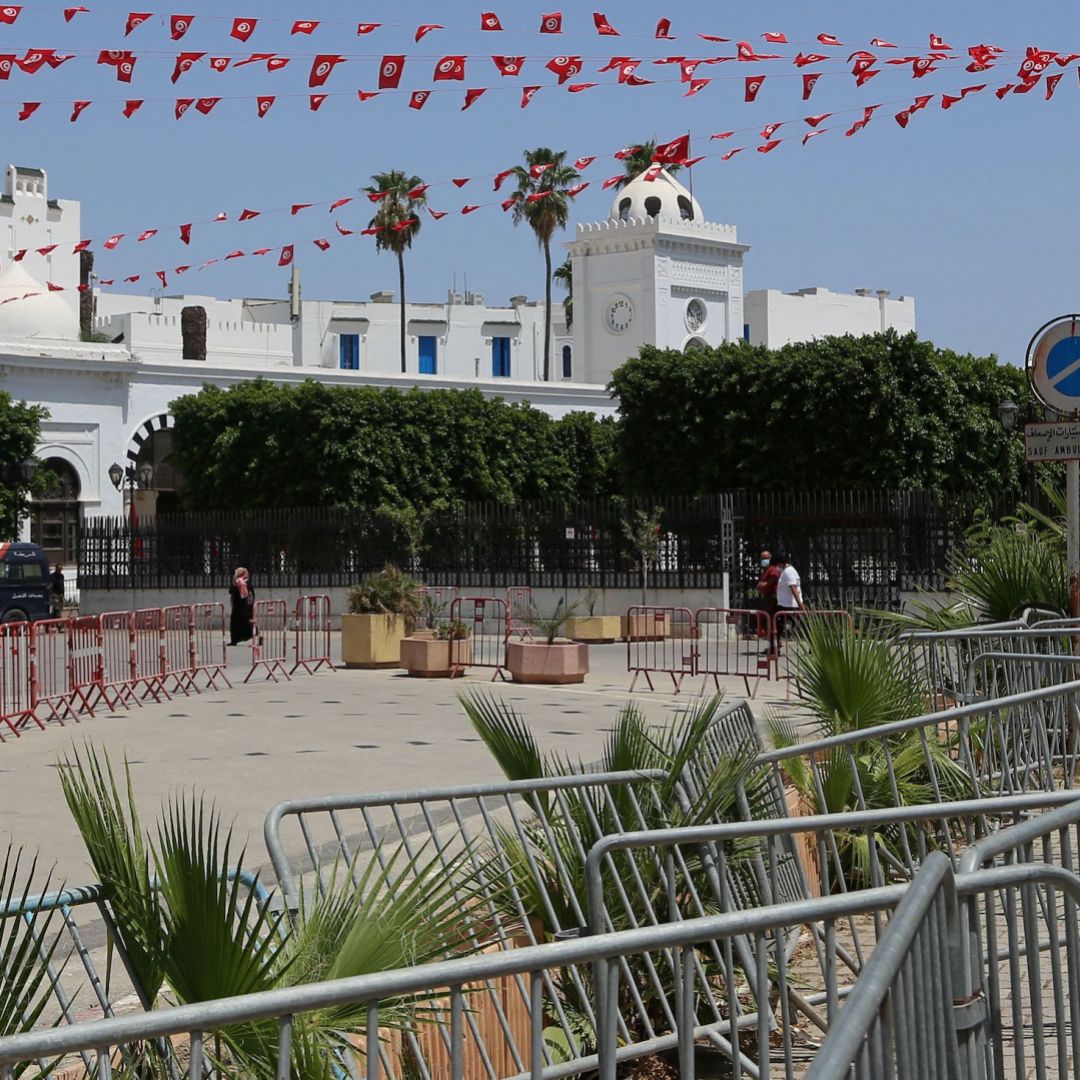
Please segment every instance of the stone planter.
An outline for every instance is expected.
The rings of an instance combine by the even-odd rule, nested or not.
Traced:
[[[659,619],[651,615],[640,614],[633,616],[621,616],[621,635],[624,639],[632,641],[650,641],[661,640],[671,635],[671,623],[670,616],[664,615]]]
[[[795,846],[802,865],[810,895],[818,898],[823,894],[821,865],[817,833],[799,832],[795,834]],[[793,783],[787,782],[784,789],[784,796],[789,819],[816,815],[817,811],[815,800],[808,794],[799,790]]]
[[[382,614],[343,614],[341,618],[342,646],[342,661],[345,667],[366,669],[399,667],[401,663],[401,644],[406,635],[406,621],[403,616]]]
[[[433,637],[424,637],[417,634],[404,639],[401,643],[401,666],[406,669],[411,677],[426,678],[447,678],[463,674],[463,669],[473,661],[473,643],[471,637],[455,640],[440,640]]]
[[[535,684],[567,684],[583,682],[588,671],[588,645],[559,639],[553,644],[531,641],[507,642],[507,667],[515,682]]]
[[[565,636],[572,641],[580,643],[599,644],[610,644],[622,637],[622,619],[618,616],[577,616],[567,619],[565,626]]]

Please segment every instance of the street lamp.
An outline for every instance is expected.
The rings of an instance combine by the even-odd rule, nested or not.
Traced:
[[[119,491],[126,485],[128,494],[129,542],[128,563],[132,592],[132,611],[136,608],[136,591],[135,558],[137,544],[142,544],[135,538],[135,528],[137,520],[135,508],[135,489],[149,489],[153,483],[154,471],[152,464],[146,463],[138,467],[130,466],[124,467],[114,462],[107,472],[113,486]]]
[[[1004,430],[1007,434],[1012,432],[1015,428],[1019,412],[1019,407],[1012,401],[1007,399],[999,404],[997,410],[998,418]]]

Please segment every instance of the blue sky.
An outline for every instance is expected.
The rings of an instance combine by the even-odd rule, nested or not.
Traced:
[[[546,7],[505,0],[359,6],[316,0],[229,0],[210,19],[205,0],[176,0],[168,13],[201,14],[182,43],[173,43],[161,19],[122,36],[127,8],[93,9],[65,25],[59,6],[25,9],[14,26],[0,26],[0,51],[22,54],[28,47],[77,52],[80,55],[56,71],[16,72],[0,87],[4,161],[40,166],[49,170],[51,196],[81,198],[85,236],[129,238],[113,253],[98,256],[102,276],[143,273],[297,240],[305,294],[308,298],[362,299],[380,288],[395,288],[395,264],[362,237],[339,238],[333,226],[363,227],[371,204],[356,201],[332,216],[319,209],[197,228],[190,248],[179,243],[175,228],[141,245],[132,242],[141,229],[354,195],[372,173],[400,167],[433,183],[485,175],[515,164],[523,148],[548,145],[599,157],[583,177],[593,182],[575,206],[578,221],[605,218],[612,198],[599,182],[619,170],[611,155],[624,144],[691,131],[696,154],[760,141],[756,132],[768,122],[789,121],[779,135],[808,131],[799,118],[989,82],[989,89],[944,113],[936,101],[903,132],[892,118],[900,105],[885,104],[865,131],[846,139],[840,129],[814,140],[804,148],[796,139],[763,156],[749,150],[727,163],[710,158],[695,169],[694,189],[709,219],[734,223],[752,249],[747,261],[747,288],[822,286],[847,292],[858,286],[916,295],[920,333],[945,346],[1021,362],[1029,335],[1051,316],[1076,308],[1076,150],[1073,142],[1080,88],[1075,64],[1066,69],[1056,95],[1049,103],[1041,90],[999,102],[990,91],[1014,77],[1017,60],[973,77],[957,65],[915,82],[908,68],[890,68],[861,90],[848,74],[826,76],[805,105],[791,64],[731,62],[698,70],[714,81],[692,99],[672,80],[650,86],[603,86],[574,96],[554,86],[544,60],[559,53],[643,60],[639,73],[674,80],[678,70],[648,62],[669,55],[732,55],[734,46],[710,45],[696,38],[698,31],[754,42],[759,50],[795,54],[823,32],[839,36],[848,49],[821,49],[843,59],[876,36],[903,45],[899,53],[926,51],[933,32],[960,51],[987,42],[1022,53],[1026,46],[1080,52],[1074,5],[911,1],[906,4],[545,1]],[[496,208],[425,223],[408,263],[410,299],[443,299],[456,278],[469,288],[504,303],[513,294],[543,295],[542,260],[531,236]],[[351,60],[335,70],[325,89],[333,94],[317,114],[307,109],[309,58],[317,52],[369,57],[405,52],[411,59],[402,86],[429,89],[434,61],[447,54],[470,54],[468,80],[432,98],[421,112],[407,109],[405,94],[357,102],[356,88],[375,89],[378,59]],[[175,281],[174,290],[223,296],[284,294],[286,275],[272,258],[244,258]],[[220,74],[204,60],[174,87],[168,81],[179,50],[204,51],[210,56],[276,52],[297,57],[284,72],[268,73],[260,64]],[[417,46],[411,28],[426,22],[477,27],[481,10],[495,10],[505,26],[537,27],[542,12],[562,10],[567,31],[561,38],[530,33],[433,32]],[[431,188],[429,198],[442,210],[493,200],[491,179]],[[94,62],[98,49],[127,48],[140,57],[130,88]],[[173,120],[171,98],[223,95],[212,115]],[[522,80],[499,79],[491,53],[539,58],[529,60]],[[228,36],[232,15],[264,19],[246,47]],[[603,10],[624,37],[598,37],[592,27],[592,11]],[[756,102],[743,103],[743,77],[770,75]],[[462,86],[499,86],[461,113]],[[289,36],[292,19],[323,19],[313,37]],[[276,93],[279,101],[262,120],[255,119],[255,95]],[[147,98],[147,104],[130,121],[120,115],[122,98]],[[15,121],[22,100],[43,100],[40,111],[24,124]],[[527,110],[519,108],[520,84],[544,86]],[[677,41],[653,39],[657,18],[667,16]],[[785,32],[792,45],[772,47],[760,40],[765,30]],[[75,125],[67,119],[74,99],[95,100]],[[384,29],[364,38],[355,36],[356,21],[384,22]],[[716,131],[754,127],[723,145],[706,137]],[[612,81],[590,59],[579,80]],[[309,242],[324,235],[334,243],[320,252]]]

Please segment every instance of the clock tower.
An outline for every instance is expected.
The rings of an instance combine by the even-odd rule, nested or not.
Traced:
[[[577,225],[575,240],[569,243],[573,271],[575,367],[588,382],[607,382],[613,371],[647,344],[684,351],[743,338],[743,258],[749,247],[738,243],[736,227],[704,221],[700,205],[688,190],[664,170],[652,180],[640,175],[616,195],[609,218],[603,222]]]

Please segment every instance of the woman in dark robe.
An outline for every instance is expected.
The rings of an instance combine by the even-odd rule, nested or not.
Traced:
[[[234,581],[229,590],[231,604],[230,623],[230,645],[234,646],[252,640],[254,631],[253,621],[254,617],[254,590],[250,584],[249,573],[246,568],[238,567],[235,572]]]

